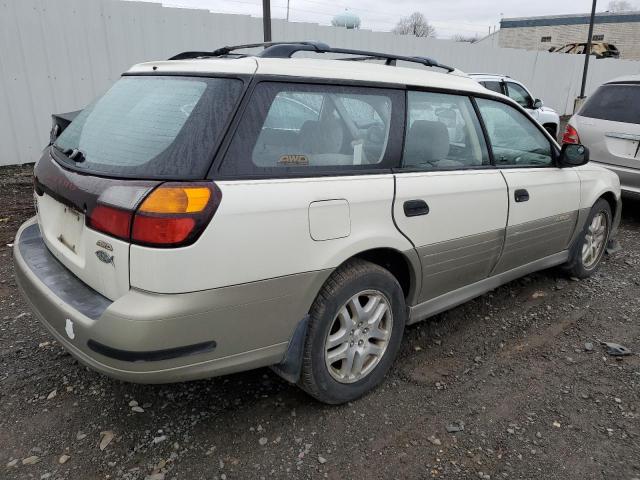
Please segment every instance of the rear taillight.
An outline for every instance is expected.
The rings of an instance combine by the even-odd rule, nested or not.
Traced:
[[[580,142],[579,136],[577,131],[574,127],[569,124],[566,125],[565,131],[562,138],[562,144],[579,144]]]
[[[215,184],[194,183],[190,184],[174,183],[165,183],[149,193],[134,212],[101,204],[95,207],[88,218],[88,226],[104,233],[141,245],[160,247],[173,247],[189,245],[196,241],[211,220],[221,200],[221,192]]]
[[[130,236],[130,231],[132,216],[132,212],[125,210],[105,205],[99,204],[93,210],[88,220],[88,224],[91,228],[121,239],[129,240]]]
[[[136,243],[155,245],[173,245],[182,243],[191,235],[196,225],[194,218],[168,218],[142,215],[136,215],[132,233],[132,240]]]

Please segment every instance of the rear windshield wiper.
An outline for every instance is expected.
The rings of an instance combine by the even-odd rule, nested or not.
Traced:
[[[77,163],[84,162],[86,158],[83,152],[76,148],[72,149],[64,149],[60,147],[54,143],[52,146],[54,148],[68,159],[73,161]]]

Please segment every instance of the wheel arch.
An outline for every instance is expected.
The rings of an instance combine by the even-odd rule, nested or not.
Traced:
[[[601,198],[605,200],[609,203],[611,210],[613,219],[614,218],[615,219],[618,212],[617,209],[619,208],[618,201],[615,195],[612,191],[605,191],[597,198],[599,199]]]
[[[354,259],[365,260],[380,266],[390,272],[398,281],[404,293],[407,307],[415,304],[420,291],[422,270],[419,256],[414,249],[403,251],[388,247],[379,247],[361,251],[347,258],[333,269],[327,278],[344,264]],[[281,362],[271,367],[274,372],[284,379],[291,383],[299,382],[301,372],[303,351],[310,317],[308,313],[298,324],[290,339],[288,348]],[[315,294],[314,299],[327,281],[325,280]]]
[[[541,125],[555,138],[556,140],[559,132],[559,124],[554,122],[546,122]]]
[[[345,262],[355,258],[365,260],[378,265],[387,270],[397,279],[404,293],[407,305],[414,304],[420,290],[421,268],[420,260],[416,251],[412,249],[405,252],[401,252],[395,249],[386,247],[368,249],[358,253],[349,258]]]

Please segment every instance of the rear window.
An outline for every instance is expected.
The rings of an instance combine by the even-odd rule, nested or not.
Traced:
[[[199,179],[204,177],[210,165],[218,143],[242,90],[242,81],[234,79],[191,77],[165,77],[131,76],[120,79],[105,95],[83,110],[54,142],[59,151],[79,150],[84,155],[84,161],[76,163],[54,150],[56,158],[62,162],[74,165],[77,169],[93,173],[121,177]]]
[[[640,84],[610,84],[599,87],[596,91],[586,102],[579,113],[580,116],[626,123],[640,124]]]

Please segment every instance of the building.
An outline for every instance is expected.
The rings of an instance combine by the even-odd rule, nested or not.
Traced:
[[[582,14],[513,18],[506,18],[502,20],[498,43],[499,47],[535,50],[548,50],[552,47],[560,47],[569,43],[575,43],[586,42],[590,20],[590,13]],[[611,43],[615,45],[620,52],[620,59],[640,60],[640,11],[611,13],[607,12],[596,14],[592,41]]]

